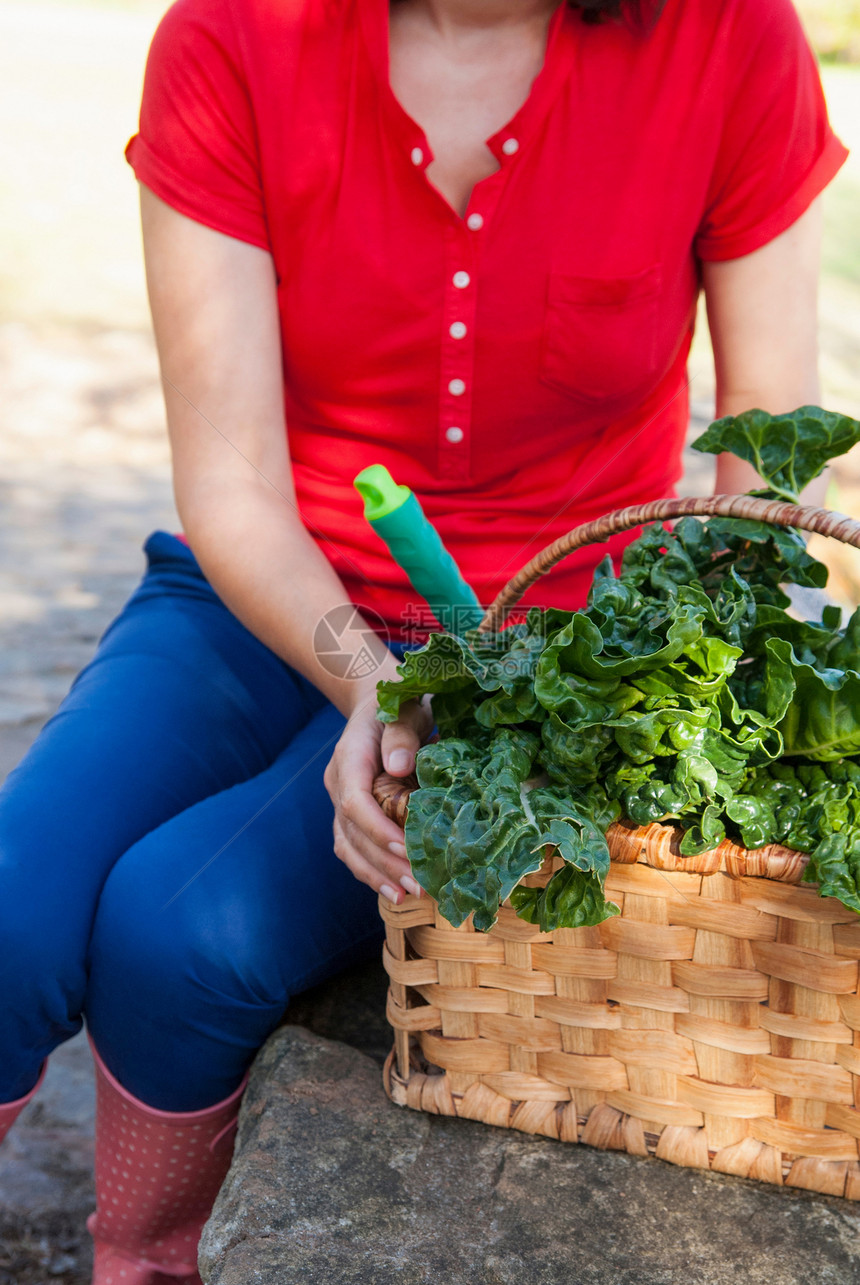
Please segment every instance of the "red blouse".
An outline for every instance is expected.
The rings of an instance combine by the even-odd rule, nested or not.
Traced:
[[[828,124],[818,71],[789,0],[670,0],[649,35],[614,22],[590,27],[563,3],[552,19],[545,62],[522,109],[487,143],[500,169],[475,187],[463,219],[425,178],[432,154],[423,131],[395,100],[388,78],[388,0],[177,0],[157,29],[147,64],[140,125],[126,152],[139,180],[191,219],[271,251],[277,272],[289,438],[301,516],[358,604],[377,610],[398,637],[416,617],[406,580],[364,520],[352,477],[369,463],[382,462],[415,492],[484,603],[534,553],[575,524],[619,506],[673,493],[689,414],[685,370],[703,261],[747,255],[786,229],[831,179],[847,154]],[[596,560],[631,537],[571,556],[530,592],[525,601],[569,607],[582,605]]]

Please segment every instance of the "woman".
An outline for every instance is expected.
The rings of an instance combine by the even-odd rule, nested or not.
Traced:
[[[185,540],[160,531],[147,541],[148,574],[0,797],[0,913],[4,916],[0,998],[0,1135],[32,1094],[48,1053],[87,1022],[98,1068],[96,1282],[146,1285],[195,1274],[196,1238],[229,1162],[229,1142],[248,1065],[294,993],[379,949],[376,897],[416,893],[399,830],[382,815],[369,792],[378,769],[405,776],[430,722],[423,706],[384,732],[375,718],[375,682],[391,675],[417,615],[404,579],[363,520],[351,478],[377,460],[416,491],[483,602],[534,552],[568,527],[616,506],[668,494],[678,477],[687,413],[685,366],[699,286],[704,285],[716,359],[719,415],[759,405],[776,413],[816,399],[815,304],[821,192],[846,155],[828,127],[818,76],[789,0],[675,0],[618,16],[616,0],[393,0],[284,0],[179,0],[164,18],[150,52],[140,126],[127,154],[140,182],[145,253]],[[547,579],[531,600],[570,607],[583,603],[596,554],[586,550]],[[752,476],[737,459],[719,460],[718,490],[745,490]],[[351,678],[342,657],[371,638],[376,670]],[[352,602],[367,614],[344,631],[342,612]]]

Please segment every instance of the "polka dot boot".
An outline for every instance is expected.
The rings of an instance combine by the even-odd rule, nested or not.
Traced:
[[[230,1164],[239,1105],[245,1086],[244,1082],[228,1099],[208,1109],[187,1113],[172,1113],[149,1108],[123,1089],[93,1049],[97,1070],[96,1151],[96,1211],[87,1222],[95,1243],[94,1285],[176,1285],[177,1279],[196,1285],[202,1285],[196,1267],[198,1239]]]
[[[19,1114],[29,1103],[37,1092],[44,1078],[47,1068],[47,1060],[43,1065],[38,1080],[32,1089],[24,1096],[14,1101],[6,1103],[0,1103],[0,1143],[1,1143]]]

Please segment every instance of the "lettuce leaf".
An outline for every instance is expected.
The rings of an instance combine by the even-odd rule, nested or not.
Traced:
[[[834,760],[860,752],[860,674],[852,670],[818,667],[798,659],[791,644],[783,638],[773,638],[764,645],[768,657],[765,681],[775,684],[781,680],[784,684],[793,683],[793,696],[779,725],[785,744],[785,754],[791,756],[799,755],[815,760]]]

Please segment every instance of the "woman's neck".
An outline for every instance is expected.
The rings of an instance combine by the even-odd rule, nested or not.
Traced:
[[[548,27],[560,0],[395,0],[391,7],[389,72],[392,91],[412,120],[423,128],[434,156],[425,175],[455,211],[464,216],[475,185],[499,170],[499,162],[485,143],[515,116],[527,99],[545,60]]]

